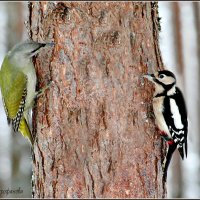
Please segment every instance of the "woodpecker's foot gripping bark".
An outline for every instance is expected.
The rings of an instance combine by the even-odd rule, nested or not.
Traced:
[[[38,91],[37,90],[35,99],[37,99],[45,93],[45,91],[51,87],[53,83],[53,81],[49,81],[49,82],[46,86],[42,88]]]

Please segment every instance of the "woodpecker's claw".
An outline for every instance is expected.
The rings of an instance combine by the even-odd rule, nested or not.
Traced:
[[[38,98],[42,95],[43,95],[46,90],[50,88],[50,87],[53,83],[53,81],[49,81],[49,83],[44,87],[37,92],[36,93],[36,98]]]

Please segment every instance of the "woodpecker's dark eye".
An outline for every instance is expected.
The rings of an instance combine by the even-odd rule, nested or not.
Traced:
[[[162,79],[163,77],[164,79],[164,75],[162,74],[160,74],[159,77],[160,78]]]

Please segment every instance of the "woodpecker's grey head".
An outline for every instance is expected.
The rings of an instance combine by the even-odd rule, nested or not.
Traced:
[[[8,56],[11,57],[15,57],[19,59],[19,58],[23,57],[27,58],[31,58],[32,57],[38,53],[40,48],[43,47],[47,46],[46,45],[45,43],[40,43],[32,41],[30,41],[26,42],[20,43],[16,45],[8,52]]]
[[[24,68],[22,67],[27,66],[27,63],[31,63],[31,58],[35,55],[40,51],[42,47],[48,46],[52,46],[55,44],[53,43],[40,43],[32,41],[25,41],[27,42],[20,43],[16,45],[8,52],[7,57],[10,63],[11,63],[17,67]]]
[[[165,92],[173,93],[176,84],[176,80],[175,75],[171,72],[167,70],[164,70],[156,72],[153,74],[147,74],[142,77],[148,78],[147,79],[155,84],[155,93],[158,94]]]

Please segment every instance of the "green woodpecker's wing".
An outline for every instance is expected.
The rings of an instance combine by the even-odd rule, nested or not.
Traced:
[[[6,112],[7,120],[7,121],[9,125],[11,120],[8,116],[8,113],[4,100],[2,96],[2,100],[5,112]]]
[[[32,145],[33,143],[33,139],[26,120],[24,116],[24,110],[26,102],[27,92],[27,78],[26,76],[20,69],[9,62],[9,58],[6,56],[3,62],[0,72],[0,83],[3,101],[8,120],[8,122],[11,120],[14,131],[20,131],[23,136],[28,138],[31,143]]]
[[[7,58],[5,58],[0,72],[0,81],[2,96],[8,120],[12,120],[12,124],[16,125],[15,126],[14,129],[17,130],[19,126],[19,123],[21,119],[23,113],[26,100],[27,90],[27,80],[26,75],[11,64],[9,62]]]

